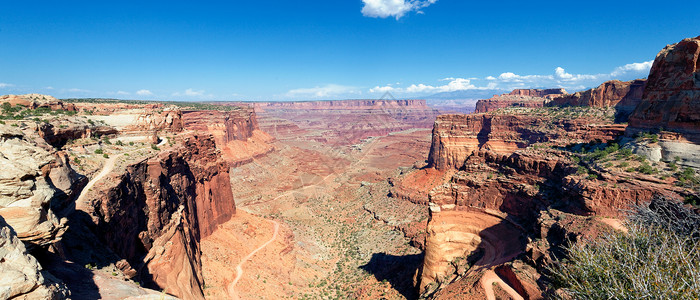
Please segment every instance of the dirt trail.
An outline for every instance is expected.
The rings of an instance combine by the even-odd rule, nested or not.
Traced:
[[[252,258],[255,254],[263,249],[271,243],[277,238],[279,231],[279,222],[272,220],[266,220],[274,224],[274,232],[272,238],[250,253],[242,259],[240,263],[236,267],[236,272],[237,274],[234,280],[229,284],[227,288],[229,295],[232,299],[240,299],[235,291],[235,287],[238,282],[241,278],[243,274],[243,270],[242,267],[245,262]]]
[[[97,175],[90,180],[82,190],[79,196],[75,202],[75,209],[80,209],[84,207],[85,198],[95,184],[109,174],[114,168],[116,164],[116,160],[122,156],[127,153],[132,153],[149,147],[143,147],[111,156],[110,158],[106,160],[102,169]],[[163,146],[167,141],[163,140],[156,146]]]
[[[503,290],[507,292],[513,299],[520,300],[524,300],[524,298],[515,291],[512,287],[507,284],[492,270],[488,270],[481,278],[481,284],[486,293],[486,298],[489,300],[496,300],[494,289],[494,284],[499,284]]]

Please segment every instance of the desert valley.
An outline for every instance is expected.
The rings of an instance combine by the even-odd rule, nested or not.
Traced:
[[[578,298],[575,267],[578,249],[592,249],[613,237],[622,239],[655,224],[673,232],[681,221],[688,252],[682,266],[653,272],[690,280],[661,291],[663,275],[646,278],[648,286],[640,287],[630,278],[629,295],[671,295],[687,299],[700,296],[700,247],[700,36],[662,47],[646,78],[630,81],[611,80],[589,90],[571,93],[563,89],[519,89],[478,101],[470,114],[430,105],[426,100],[378,100],[219,102],[136,101],[95,98],[56,98],[46,94],[1,95],[0,148],[0,299],[507,299]],[[651,215],[669,222],[656,224],[639,216],[642,208]],[[604,276],[580,281],[583,287],[605,283]]]

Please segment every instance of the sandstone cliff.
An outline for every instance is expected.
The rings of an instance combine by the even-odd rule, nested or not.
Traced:
[[[433,135],[430,153],[428,159],[428,166],[442,170],[449,168],[459,168],[467,157],[475,150],[490,150],[501,153],[509,153],[515,150],[525,148],[532,143],[555,141],[565,144],[575,142],[595,140],[611,140],[623,134],[625,126],[610,123],[595,116],[566,119],[557,119],[552,115],[545,113],[493,115],[487,114],[453,115],[442,115],[438,117],[433,128]]]
[[[65,103],[51,96],[38,94],[27,94],[23,95],[6,95],[0,96],[0,103],[8,103],[13,106],[17,105],[21,105],[31,109],[42,108],[48,108],[52,110],[77,111],[76,106],[70,103]]]
[[[521,96],[540,97],[553,97],[559,95],[567,94],[566,90],[562,88],[557,88],[555,89],[515,89],[507,95]]]
[[[157,131],[180,132],[182,131],[184,127],[182,117],[182,112],[178,107],[172,106],[167,108],[155,109],[149,109],[138,116],[132,125],[126,127],[125,130],[132,131]]]
[[[230,219],[236,210],[231,190],[227,163],[221,159],[213,138],[209,135],[186,135],[177,147],[160,153],[157,157],[129,165],[125,171],[112,177],[98,193],[91,193],[86,203],[79,203],[78,208],[90,215],[95,225],[94,232],[118,256],[126,259],[129,265],[138,271],[140,280],[150,286],[164,289],[169,293],[188,299],[203,299],[200,239],[212,233],[216,226]]]
[[[495,95],[491,98],[477,101],[475,111],[475,113],[483,113],[509,107],[530,107],[528,108],[543,107],[550,99],[567,93],[564,89],[516,89],[507,94]]]
[[[621,109],[633,110],[641,101],[643,92],[645,88],[646,81],[644,78],[625,82],[617,80],[607,81],[595,88],[572,94],[568,94],[555,97],[546,105],[551,106],[575,106],[598,107],[618,107]]]
[[[52,169],[52,165],[56,163],[56,157],[50,151],[51,147],[44,143],[41,148],[41,139],[29,133],[25,133],[15,127],[0,124],[0,167],[4,170],[0,175],[0,214],[9,225],[13,227],[19,238],[30,246],[43,246],[51,244],[58,240],[65,231],[66,219],[59,219],[50,208],[51,202],[58,190],[53,184],[49,175]]]
[[[207,132],[213,135],[217,145],[221,151],[224,158],[233,166],[238,166],[249,162],[256,158],[266,155],[274,150],[274,146],[270,145],[273,139],[259,128],[258,123],[257,116],[253,108],[244,104],[231,111],[187,111],[183,113],[183,121],[185,129],[201,132]]]
[[[641,102],[630,117],[629,124],[629,132],[634,134],[643,131],[656,131],[660,129],[682,133],[688,139],[697,144],[700,143],[700,36],[698,37],[685,39],[678,43],[665,47],[656,57],[651,69]]]
[[[64,285],[52,281],[48,278],[53,278],[51,275],[43,271],[41,266],[33,256],[29,255],[24,245],[17,237],[13,229],[0,217],[0,275],[0,299],[65,299],[69,294]]]

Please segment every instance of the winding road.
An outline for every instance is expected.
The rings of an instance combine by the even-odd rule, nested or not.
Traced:
[[[236,267],[236,272],[237,274],[234,280],[229,284],[227,288],[229,295],[232,299],[240,299],[235,291],[235,287],[241,278],[243,274],[243,269],[242,267],[245,262],[252,258],[255,254],[263,249],[271,243],[277,238],[279,231],[279,222],[272,220],[266,220],[274,224],[274,232],[272,238],[251,252],[241,260],[241,261]]]

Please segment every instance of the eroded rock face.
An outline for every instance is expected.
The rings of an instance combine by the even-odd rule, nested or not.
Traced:
[[[9,103],[13,106],[20,105],[33,109],[44,107],[54,110],[77,111],[75,105],[71,103],[65,103],[51,96],[38,94],[27,94],[23,95],[6,95],[0,96],[0,103]]]
[[[644,78],[625,82],[617,80],[607,81],[595,88],[584,91],[571,94],[562,95],[554,98],[548,104],[548,106],[575,106],[598,107],[618,107],[627,109],[631,111],[641,102],[643,92],[645,88],[646,81]]]
[[[173,106],[162,109],[150,109],[138,116],[133,125],[126,127],[126,130],[133,131],[157,131],[180,132],[182,131],[184,126],[182,118],[182,112],[178,107]]]
[[[118,130],[112,127],[104,125],[92,124],[82,119],[73,118],[60,120],[49,123],[42,123],[37,126],[36,130],[42,139],[52,146],[58,148],[63,147],[68,141],[77,139],[116,134]]]
[[[52,277],[51,275],[42,271],[42,267],[35,258],[28,253],[24,245],[16,235],[13,229],[0,217],[0,275],[0,299],[64,299],[68,296],[68,292],[64,286],[47,279],[46,276]]]
[[[128,166],[124,173],[116,175],[102,191],[91,195],[91,199],[81,208],[91,216],[96,226],[96,235],[102,238],[104,243],[120,257],[124,258],[138,270],[141,280],[151,286],[166,289],[168,293],[187,299],[203,299],[200,250],[199,243],[202,237],[209,235],[218,225],[229,220],[236,213],[229,179],[228,164],[221,159],[213,137],[209,134],[184,136],[178,147],[160,153],[157,157]]]
[[[473,151],[482,150],[489,150],[499,153],[510,153],[517,149],[525,148],[530,144],[538,142],[559,141],[564,144],[574,142],[597,140],[607,141],[616,138],[624,133],[625,125],[613,124],[599,120],[593,117],[585,118],[555,120],[550,116],[538,116],[523,114],[494,115],[486,114],[472,114],[468,115],[442,115],[438,117],[433,128],[433,135],[430,153],[428,159],[429,166],[440,170],[451,168],[459,168]]]
[[[566,90],[562,88],[557,88],[553,89],[515,89],[507,95],[523,96],[538,97],[543,97],[567,94]]]
[[[214,136],[216,143],[225,159],[229,162],[231,166],[238,166],[250,162],[254,159],[266,155],[274,150],[274,146],[270,145],[273,139],[259,128],[256,113],[252,107],[244,105],[230,111],[192,111],[184,112],[183,119],[185,128],[192,130],[203,132],[208,132]]]
[[[641,102],[630,117],[628,133],[633,134],[643,131],[657,131],[661,129],[681,133],[689,140],[696,144],[700,143],[700,36],[698,37],[685,39],[678,43],[665,47],[657,56],[651,69]]]
[[[550,99],[567,93],[564,89],[516,89],[507,94],[495,95],[491,98],[477,101],[476,106],[475,113],[484,113],[510,107],[528,107],[530,108],[543,107]]]
[[[0,214],[10,226],[12,226],[20,239],[29,245],[36,246],[42,246],[50,244],[58,240],[65,231],[65,219],[59,220],[50,208],[51,202],[57,191],[49,176],[53,165],[56,163],[54,155],[48,151],[51,147],[45,144],[40,148],[41,139],[29,136],[15,127],[0,124],[0,167],[3,171],[0,175]],[[56,170],[55,174],[61,173],[61,170]]]

